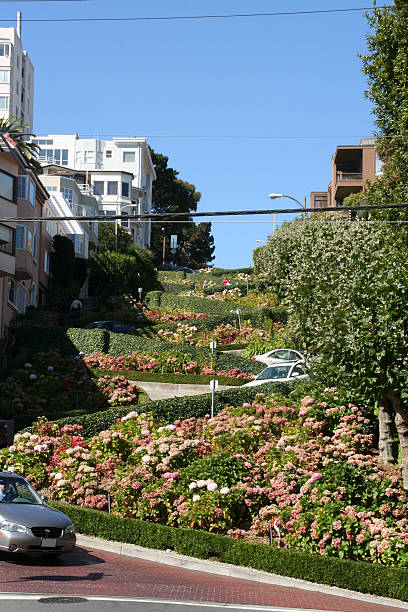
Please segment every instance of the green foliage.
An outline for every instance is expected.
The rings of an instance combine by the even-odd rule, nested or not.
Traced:
[[[210,381],[216,377],[213,375],[191,374],[153,373],[138,371],[134,371],[130,370],[125,372],[127,380],[163,383],[204,385],[208,386]],[[251,379],[222,376],[217,376],[216,378],[220,385],[233,386],[241,386]],[[92,372],[97,376],[108,374],[112,375],[112,371],[94,368],[92,368]]]
[[[108,222],[104,223],[100,223],[98,229],[98,238],[99,248],[101,252],[112,251],[116,251],[120,253],[127,253],[133,242],[132,236],[118,221],[118,223],[115,229],[115,223]]]
[[[94,255],[89,259],[90,273],[90,293],[107,297],[114,295],[119,295],[125,293],[131,293],[137,295],[139,286],[145,290],[154,288],[156,281],[152,264],[148,265],[147,256],[142,257],[139,252],[133,250],[132,254],[126,254],[115,252],[106,252]]]
[[[203,417],[211,412],[211,392],[207,394],[166,399],[148,402],[143,405],[144,412],[152,412],[156,418],[166,423],[171,423],[178,419],[185,419],[193,417]],[[256,387],[242,387],[215,392],[215,409],[216,413],[226,406],[247,402],[251,403],[259,393],[278,393],[282,395],[287,395],[295,389],[298,384],[292,383],[271,383]],[[127,415],[130,411],[139,409],[137,407],[128,406],[124,407],[116,407],[77,418],[66,417],[55,422],[61,427],[68,424],[75,424],[83,427],[83,437],[89,438],[110,427],[115,423],[117,419]]]
[[[27,140],[27,137],[36,135],[29,131],[29,125],[21,122],[21,119],[17,119],[13,114],[8,118],[0,118],[0,133],[8,134],[17,145],[20,152],[24,155],[34,172],[38,175],[43,173],[42,167],[37,158],[40,147],[36,144]]]
[[[52,502],[53,506],[67,514],[74,524],[78,532],[88,535],[160,550],[173,550],[178,553],[205,559],[216,559],[220,562],[252,568],[276,574],[376,595],[408,601],[408,591],[407,570],[402,569],[304,553],[258,544],[234,540],[228,537],[197,530],[177,528],[128,518],[121,518],[112,514],[70,505]]]

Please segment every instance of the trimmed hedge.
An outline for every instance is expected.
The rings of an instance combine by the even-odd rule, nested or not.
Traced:
[[[151,549],[168,550],[202,559],[216,559],[220,562],[247,567],[280,575],[375,595],[408,601],[408,571],[404,569],[311,554],[270,546],[260,543],[251,543],[200,530],[176,528],[131,518],[125,518],[92,509],[55,502],[51,502],[52,506],[64,512],[73,522],[77,531],[84,534],[110,540],[137,545]]]
[[[117,375],[121,375],[125,376],[127,380],[135,381],[180,384],[186,384],[209,385],[209,382],[215,378],[218,380],[219,385],[241,386],[252,379],[222,376],[193,374],[152,373],[148,371],[122,370],[118,371],[93,368],[92,371],[93,375],[97,377]]]
[[[193,417],[203,417],[211,412],[211,392],[207,394],[165,399],[148,402],[143,405],[143,412],[152,412],[159,419],[166,423],[173,422],[177,419],[185,419]],[[256,387],[241,387],[215,392],[215,408],[216,414],[227,405],[240,405],[246,402],[251,403],[259,393],[278,393],[282,395],[287,395],[296,388],[296,383],[270,383]],[[85,438],[89,438],[110,427],[120,418],[126,415],[133,410],[140,411],[140,406],[130,406],[123,407],[116,407],[74,419],[68,417],[54,421],[61,427],[68,424],[77,424],[83,426],[83,434]]]

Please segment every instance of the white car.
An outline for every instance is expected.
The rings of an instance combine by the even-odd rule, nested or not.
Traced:
[[[273,365],[285,362],[304,361],[304,357],[299,351],[292,349],[278,348],[259,355],[255,355],[252,359],[259,361],[268,365]]]
[[[285,362],[282,362],[266,368],[252,381],[241,386],[244,387],[251,387],[260,385],[271,382],[287,382],[295,380],[304,380],[308,378],[308,375],[306,370],[304,361],[298,361],[296,362],[289,361]]]

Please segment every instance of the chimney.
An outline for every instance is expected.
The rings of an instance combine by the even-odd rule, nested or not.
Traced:
[[[17,14],[17,33],[21,41],[21,27],[22,15],[20,11],[18,11]]]

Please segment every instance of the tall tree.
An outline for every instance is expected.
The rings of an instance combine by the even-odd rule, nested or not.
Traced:
[[[189,213],[196,211],[201,194],[195,190],[195,186],[178,178],[179,172],[168,166],[168,157],[150,150],[157,177],[153,184],[152,209],[154,213],[186,213],[185,217],[178,218],[176,223],[152,223],[151,248],[153,253],[155,265],[163,264],[163,250],[165,254],[165,263],[173,262],[177,265],[187,265],[198,266],[205,265],[209,254],[212,260],[212,253],[206,252],[197,244],[195,248],[191,247],[195,236],[198,242],[202,239],[203,229],[197,231],[196,226],[189,217]],[[170,235],[177,235],[177,248],[174,254],[170,253]],[[209,251],[213,243],[213,238],[210,234],[210,225],[205,223],[207,227],[204,233],[208,232]],[[194,262],[189,259],[192,254],[195,258]],[[197,256],[201,250],[202,257]]]
[[[382,175],[366,189],[365,198],[368,203],[392,203],[407,202],[408,194],[408,141],[406,137],[408,125],[408,4],[405,0],[395,0],[390,6],[375,9],[366,16],[371,29],[367,36],[367,53],[361,56],[364,71],[368,80],[366,96],[373,104],[372,112],[375,117],[377,144],[377,152],[383,162]],[[393,209],[370,213],[372,217],[407,220],[408,213],[407,209]]]
[[[12,115],[6,119],[0,119],[0,132],[11,137],[11,138],[16,144],[21,153],[25,156],[29,164],[36,174],[42,174],[43,170],[38,160],[38,155],[39,147],[37,144],[27,141],[27,137],[35,135],[27,131],[28,129],[28,125],[23,123]]]
[[[130,247],[133,243],[133,238],[125,228],[118,224],[115,231],[115,227],[114,223],[109,222],[99,223],[98,232],[98,237],[99,249],[101,252],[110,251],[116,251],[122,253],[127,253]]]

